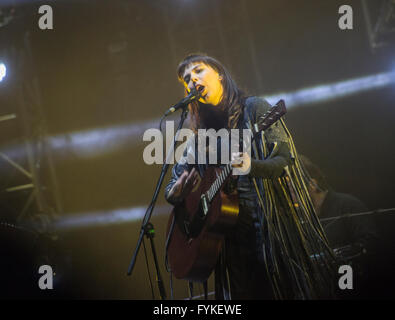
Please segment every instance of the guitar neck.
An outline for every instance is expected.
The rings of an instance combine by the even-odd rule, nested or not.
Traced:
[[[277,104],[270,109],[258,122],[254,124],[252,128],[253,134],[254,136],[260,132],[265,130],[278,120],[286,113],[286,109],[284,100],[280,100]]]
[[[232,164],[230,163],[225,166],[225,167],[217,177],[216,179],[207,192],[207,196],[210,203],[212,200],[220,189],[221,189],[225,181],[232,171]]]
[[[286,113],[286,109],[285,105],[284,100],[280,100],[274,107],[270,108],[266,114],[256,123],[252,126],[253,138],[260,132],[267,129],[274,123],[278,120]],[[226,179],[232,171],[232,164],[230,163],[225,166],[225,167],[214,182],[206,193],[209,202],[211,202],[217,193],[221,188]]]

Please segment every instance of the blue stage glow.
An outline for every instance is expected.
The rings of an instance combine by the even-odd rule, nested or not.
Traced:
[[[264,97],[272,104],[276,103],[279,99],[284,99],[287,108],[289,108],[336,99],[346,96],[369,90],[385,87],[394,83],[395,83],[395,71],[383,73],[334,83],[321,85],[287,93],[281,93]]]
[[[155,121],[149,121],[131,124],[127,124],[102,128],[98,128],[91,130],[87,130],[65,134],[56,135],[48,138],[48,142],[54,152],[65,150],[70,150],[77,153],[81,157],[91,157],[104,152],[111,152],[127,144],[129,147],[133,147],[138,143],[142,143],[142,138],[145,130],[152,128],[158,127],[159,119]]]
[[[69,214],[58,218],[53,224],[53,228],[57,230],[66,230],[90,227],[105,226],[132,222],[141,221],[145,214],[147,207],[132,207],[130,208],[123,208],[110,211],[95,212],[79,214]],[[154,209],[153,214],[154,215],[170,214],[171,210],[172,210],[170,205],[159,205]]]

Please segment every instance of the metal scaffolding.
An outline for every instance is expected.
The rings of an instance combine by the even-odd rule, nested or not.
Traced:
[[[369,42],[372,50],[375,51],[383,47],[391,46],[395,45],[395,0],[383,0],[379,1],[375,0],[362,0],[362,6],[367,30]]]
[[[252,34],[249,14],[248,1],[243,0],[234,2],[236,5],[231,11],[232,17],[239,23],[228,24],[224,23],[224,14],[221,9],[226,3],[212,1],[207,3],[205,10],[214,13],[214,20],[207,22],[199,23],[198,18],[200,16],[204,17],[205,15],[198,3],[185,3],[182,5],[177,5],[174,1],[166,4],[160,3],[155,3],[159,10],[163,13],[164,23],[167,32],[170,51],[172,55],[173,63],[176,66],[185,55],[191,52],[184,49],[189,45],[193,48],[192,52],[199,52],[206,53],[206,48],[211,46],[205,46],[206,33],[215,33],[218,37],[218,49],[226,66],[230,66],[230,53],[232,50],[232,45],[229,39],[232,39],[234,33],[242,34],[245,39],[246,43],[245,47],[254,71],[254,78],[258,88],[263,88],[263,83],[259,63],[259,56],[257,52],[255,40]],[[194,28],[188,29],[189,33],[183,32],[185,23],[191,23]],[[189,20],[185,19],[187,16]]]
[[[7,90],[8,100],[2,101],[4,106],[0,110],[0,130],[2,130],[2,139],[0,149],[0,170],[3,180],[0,186],[0,203],[1,207],[0,222],[7,222],[19,225],[33,225],[39,231],[44,231],[54,217],[62,211],[61,202],[58,190],[56,176],[49,145],[46,140],[46,121],[43,113],[40,87],[31,48],[31,34],[25,30],[21,39],[7,43],[7,47],[3,49],[3,56],[6,57],[12,68],[12,79],[4,79],[7,84],[3,83],[5,87],[0,89]]]

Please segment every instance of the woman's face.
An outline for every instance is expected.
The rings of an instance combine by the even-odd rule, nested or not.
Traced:
[[[213,68],[201,62],[194,62],[187,66],[182,77],[182,81],[188,92],[195,87],[200,93],[202,97],[198,100],[202,103],[209,104],[216,106],[221,102],[223,93],[223,87],[221,82],[222,78]]]

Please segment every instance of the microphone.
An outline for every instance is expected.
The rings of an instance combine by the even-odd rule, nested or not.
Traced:
[[[192,88],[189,94],[185,97],[178,103],[171,107],[165,112],[165,116],[166,116],[176,111],[181,108],[185,107],[186,106],[191,102],[200,98],[200,94],[196,88]]]

